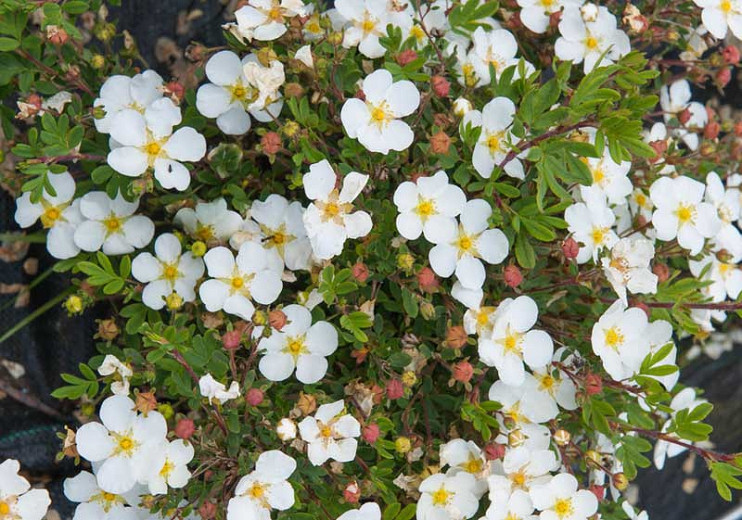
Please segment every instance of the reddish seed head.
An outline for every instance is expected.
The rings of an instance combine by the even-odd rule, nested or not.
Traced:
[[[442,98],[447,98],[450,92],[450,82],[441,76],[433,76],[431,79],[431,83],[432,89],[436,96]]]
[[[670,273],[669,269],[667,265],[662,263],[655,263],[652,269],[653,273],[658,277],[658,282],[662,282],[666,281],[669,277]]]
[[[226,332],[222,337],[223,348],[227,350],[236,350],[240,345],[242,335],[242,331],[236,330]]]
[[[590,373],[585,377],[585,390],[588,395],[594,395],[598,394],[602,392],[602,380],[600,376],[596,374]]]
[[[65,44],[69,40],[69,36],[65,29],[55,26],[51,25],[47,27],[47,38],[49,42],[56,46],[60,46]]]
[[[571,237],[568,237],[562,244],[562,251],[566,259],[574,259],[578,256],[580,247],[578,243]]]
[[[369,275],[369,271],[367,266],[362,262],[358,262],[352,266],[352,271],[353,277],[358,281],[362,283],[368,279]]]
[[[268,319],[270,326],[276,330],[280,331],[285,326],[287,322],[287,318],[284,312],[280,310],[274,310],[269,313]]]
[[[596,484],[592,484],[591,486],[590,484],[589,491],[591,492],[595,495],[599,502],[603,500],[605,493],[605,488]]]
[[[732,74],[730,68],[723,68],[718,71],[716,75],[716,81],[717,85],[721,87],[725,87],[731,80]]]
[[[421,288],[426,291],[430,291],[438,286],[438,281],[434,273],[431,268],[425,266],[417,275],[418,282]]]
[[[513,265],[507,265],[504,270],[504,280],[505,284],[512,288],[515,288],[521,284],[523,280],[523,276],[520,270],[517,266]]]
[[[397,379],[393,379],[387,382],[386,388],[386,392],[388,399],[393,400],[399,399],[404,396],[404,387],[401,381]]]
[[[734,126],[734,132],[737,137],[742,137],[742,121],[738,122],[736,122]]]
[[[506,450],[506,446],[502,444],[496,443],[490,443],[485,446],[485,458],[490,461],[495,460],[499,460],[503,458]]]
[[[359,502],[361,494],[360,488],[357,482],[353,481],[346,486],[343,492],[343,495],[346,502],[354,504]]]
[[[448,154],[451,143],[451,139],[444,131],[439,131],[431,136],[430,140],[431,150],[434,154],[444,155]]]
[[[362,436],[365,441],[370,444],[375,443],[380,436],[380,427],[376,424],[368,424],[363,428],[362,432]]]
[[[467,383],[472,379],[474,370],[473,366],[467,361],[460,361],[453,366],[453,378],[457,381],[463,383]]]
[[[403,51],[397,55],[397,61],[399,65],[404,66],[410,63],[418,58],[417,54],[413,49],[408,49]]]
[[[215,518],[217,510],[216,504],[209,502],[205,502],[199,507],[198,512],[203,520],[210,520]]]
[[[264,399],[264,395],[263,391],[257,388],[251,388],[246,395],[246,402],[252,406],[257,406],[261,404]]]
[[[165,85],[166,91],[172,99],[178,103],[184,98],[185,93],[185,89],[184,85],[176,81],[172,81]]]
[[[463,326],[458,326],[451,327],[447,330],[446,337],[446,343],[449,348],[459,349],[466,345],[468,338],[468,336]]]
[[[689,121],[691,116],[691,112],[686,108],[677,115],[678,119],[680,123],[684,125]]]
[[[737,65],[740,60],[740,52],[736,46],[730,45],[722,49],[722,55],[726,64],[731,65]]]
[[[195,431],[195,426],[193,420],[186,418],[184,418],[179,420],[175,427],[174,431],[176,436],[181,439],[186,440],[190,438]]]
[[[720,124],[715,121],[711,121],[704,127],[704,138],[709,139],[715,139],[719,135],[721,128]]]
[[[278,133],[274,132],[267,132],[261,139],[261,146],[265,154],[274,155],[281,150],[282,146],[281,138]]]

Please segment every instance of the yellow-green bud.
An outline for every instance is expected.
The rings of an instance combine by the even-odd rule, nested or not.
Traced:
[[[255,325],[264,325],[268,322],[268,318],[267,314],[263,311],[256,311],[253,316],[252,320]]]
[[[398,267],[402,269],[407,271],[411,270],[414,265],[414,258],[411,254],[404,253],[397,256],[397,263]]]
[[[192,244],[191,249],[192,254],[197,257],[201,257],[206,253],[207,249],[207,247],[205,243],[201,241],[197,241]]]
[[[64,307],[70,315],[79,314],[83,311],[84,307],[84,303],[81,297],[74,295],[70,295],[64,303]]]
[[[172,406],[166,403],[161,403],[163,404],[158,404],[157,409],[163,416],[166,420],[168,420],[172,418],[174,414],[174,410],[173,410]]]
[[[178,309],[182,306],[184,302],[182,297],[174,292],[166,297],[166,305],[169,310],[174,311]]]
[[[398,453],[402,454],[406,454],[411,450],[412,446],[411,440],[407,437],[403,436],[399,436],[395,441],[395,449]]]
[[[418,379],[416,375],[413,371],[406,371],[402,374],[401,379],[402,383],[407,387],[411,387],[415,385]]]
[[[299,132],[301,128],[297,122],[293,121],[287,121],[282,128],[282,131],[285,136],[291,138],[295,136]]]
[[[628,487],[629,481],[624,473],[615,473],[612,478],[614,487],[620,491],[624,491]]]
[[[91,59],[90,63],[93,68],[96,69],[101,69],[105,64],[105,60],[104,56],[99,54],[95,54]]]

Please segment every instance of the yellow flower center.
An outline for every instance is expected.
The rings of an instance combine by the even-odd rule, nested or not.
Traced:
[[[591,237],[595,245],[600,245],[604,242],[609,231],[609,228],[605,227],[596,227],[592,229]]]
[[[121,435],[113,433],[113,436],[116,442],[114,452],[118,454],[122,453],[129,457],[137,446],[137,442],[127,434]]]
[[[598,167],[592,170],[593,183],[599,185],[603,183],[603,182],[606,178],[605,174],[602,168]]]
[[[231,286],[234,290],[238,290],[242,288],[244,285],[244,279],[240,276],[236,276],[231,279]]]
[[[471,252],[474,248],[475,243],[474,239],[470,236],[465,234],[461,234],[457,240],[456,245],[458,248],[460,253],[464,253]]]
[[[166,460],[166,461],[161,469],[159,473],[161,477],[166,478],[168,477],[175,467],[175,466],[170,460]]]
[[[486,144],[491,154],[501,151],[502,147],[503,132],[496,132],[488,135],[486,140]]]
[[[642,193],[637,193],[635,197],[635,200],[638,206],[642,207],[646,207],[645,206],[647,202],[647,196]]]
[[[516,486],[521,488],[525,486],[526,480],[526,476],[524,472],[522,471],[518,471],[511,475],[510,479],[513,483]]]
[[[4,516],[9,514],[10,510],[10,505],[4,501],[0,501],[0,516]]]
[[[551,391],[555,385],[556,381],[553,376],[547,373],[539,378],[539,389],[542,390]]]
[[[278,246],[285,244],[288,240],[286,234],[280,231],[277,231],[276,233],[272,235],[269,239],[269,243],[270,242],[275,245]]]
[[[504,338],[501,343],[506,351],[510,353],[520,354],[521,350],[522,350],[521,345],[523,337],[523,334],[513,331],[509,327]]]
[[[476,319],[477,323],[480,327],[482,327],[486,326],[489,322],[489,314],[488,312],[484,310],[480,310],[477,315]]]
[[[106,229],[109,234],[115,233],[121,230],[122,226],[122,222],[120,218],[112,214],[102,222],[106,228]]]
[[[118,496],[112,493],[104,492],[101,495],[103,499],[107,502],[112,502],[117,500]]]
[[[271,9],[267,14],[268,18],[273,21],[276,22],[282,22],[283,20],[283,16],[280,7],[276,6]]]
[[[462,468],[466,471],[473,474],[479,473],[482,469],[483,465],[481,459],[470,456],[470,458],[467,462],[462,465]]]
[[[263,483],[255,482],[251,487],[248,492],[249,496],[256,499],[261,499],[265,494],[267,490],[266,487]]]
[[[326,439],[331,438],[333,433],[332,432],[332,428],[328,425],[322,425],[320,428],[320,436]]]
[[[416,25],[411,28],[410,33],[411,36],[418,40],[422,40],[425,36],[425,33],[421,27],[417,25]]]
[[[446,506],[448,503],[452,495],[452,493],[448,491],[443,487],[432,493],[433,506]]]
[[[177,265],[171,264],[166,264],[163,269],[163,278],[173,283],[179,276],[178,268]]]
[[[386,109],[386,102],[372,108],[370,112],[372,122],[378,125],[378,126],[382,126],[390,117]]]
[[[722,0],[719,5],[720,9],[723,13],[728,14],[732,9],[732,4],[731,0]]]
[[[215,238],[214,234],[213,227],[209,225],[204,225],[198,224],[195,233],[196,238],[207,243]]]
[[[560,498],[562,499],[557,499],[554,505],[554,510],[559,517],[559,518],[563,518],[572,514],[574,510],[571,499],[565,498]]]
[[[372,32],[375,28],[376,26],[376,22],[371,19],[367,18],[362,22],[361,26],[361,30],[362,29],[364,33],[368,33]]]
[[[325,205],[324,210],[324,215],[326,219],[331,219],[337,216],[340,212],[340,205],[334,202],[330,202]]]
[[[296,337],[289,338],[288,343],[287,341],[286,351],[290,354],[296,359],[300,355],[307,351],[304,340],[304,335]]]
[[[549,8],[553,6],[555,0],[540,0],[541,5],[545,8]]]
[[[590,50],[596,50],[598,46],[598,41],[595,37],[591,36],[588,36],[585,41],[585,46]]]
[[[59,207],[53,206],[48,206],[44,212],[41,217],[41,221],[44,228],[49,228],[53,227],[57,220],[61,219],[62,212]]]
[[[682,204],[676,209],[675,214],[678,219],[680,225],[684,225],[688,223],[693,224],[695,220],[696,216],[696,210],[693,206],[689,205]]]
[[[162,149],[161,145],[157,142],[152,141],[154,142],[151,142],[145,146],[145,151],[148,155],[153,156],[158,156],[160,153]]]
[[[434,202],[428,199],[423,199],[421,198],[414,211],[420,216],[422,220],[425,220],[436,213],[436,210]]]
[[[606,345],[614,349],[623,344],[625,338],[621,331],[622,330],[615,326],[604,331],[604,338]]]

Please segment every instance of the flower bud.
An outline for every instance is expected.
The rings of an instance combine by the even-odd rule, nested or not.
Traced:
[[[263,391],[258,388],[252,388],[247,391],[245,398],[247,403],[253,406],[257,406],[261,404],[264,399],[264,395]]]
[[[174,411],[171,405],[166,403],[162,403],[157,406],[157,411],[167,420],[171,419],[174,415]]]
[[[625,474],[621,472],[622,473],[617,473],[613,475],[612,480],[614,487],[620,491],[624,491],[628,487],[629,481]]]
[[[301,98],[304,94],[305,91],[301,84],[294,82],[286,83],[284,87],[284,93],[285,97],[290,99],[293,98]]]
[[[463,348],[467,344],[468,336],[463,326],[458,325],[448,328],[446,335],[446,346],[450,348],[459,349]]]
[[[571,438],[571,434],[566,430],[562,429],[558,429],[558,430],[554,432],[553,437],[556,443],[560,446],[564,446],[570,443]]]
[[[253,315],[252,320],[254,324],[260,326],[260,325],[264,325],[268,323],[268,316],[264,311],[260,310],[257,310]]]
[[[289,418],[282,418],[278,423],[276,427],[276,432],[280,440],[285,442],[290,441],[296,438],[297,432],[297,426],[295,422]]]
[[[504,281],[506,285],[512,288],[515,288],[520,285],[523,280],[523,276],[520,270],[517,266],[511,264],[505,267],[504,272]]]
[[[716,82],[719,87],[725,87],[731,80],[732,74],[730,68],[723,68],[718,70],[715,77]]]
[[[135,391],[135,410],[139,411],[145,416],[151,411],[155,410],[158,406],[158,404],[154,392],[141,392]]]
[[[585,390],[588,395],[594,395],[598,394],[602,392],[602,380],[600,376],[593,373],[589,373],[585,379]]]
[[[578,242],[571,237],[569,237],[563,241],[562,246],[562,251],[566,259],[570,260],[574,259],[578,256],[580,248]]]
[[[188,440],[195,432],[195,425],[192,419],[186,418],[181,418],[176,424],[174,432],[177,437],[184,440]]]
[[[260,144],[263,152],[268,155],[274,155],[278,153],[282,148],[282,144],[280,135],[275,132],[267,132],[261,139]]]
[[[281,310],[276,309],[272,311],[268,314],[268,321],[271,327],[276,330],[281,331],[287,322],[287,317],[285,313]]]
[[[118,335],[120,331],[114,319],[105,319],[103,320],[97,320],[98,324],[98,329],[97,333],[95,337],[108,341],[114,340]]]
[[[402,374],[401,380],[404,385],[409,388],[413,386],[417,383],[418,379],[414,371],[408,370]]]
[[[485,446],[484,454],[487,460],[499,460],[503,458],[505,454],[506,449],[506,445],[498,443],[490,443]]]
[[[191,249],[192,254],[196,257],[200,257],[204,256],[207,250],[206,244],[202,241],[197,241],[192,244]]]
[[[436,76],[431,77],[431,83],[432,89],[436,96],[440,98],[445,98],[449,96],[450,90],[450,84],[448,80],[441,76]]]
[[[469,361],[460,361],[453,366],[453,378],[457,381],[462,383],[466,383],[470,381],[473,376],[474,368]]]
[[[686,108],[677,115],[678,121],[683,125],[684,125],[690,120],[691,116],[690,110]]]
[[[298,401],[297,406],[301,412],[305,415],[309,415],[315,411],[317,407],[316,398],[312,395],[301,392]]]
[[[366,442],[373,445],[380,436],[380,427],[376,424],[368,424],[363,428],[362,433],[362,437]]]
[[[596,497],[599,502],[602,501],[605,495],[605,488],[602,486],[595,484],[593,484],[588,487],[589,491],[593,493]]]
[[[451,143],[451,139],[444,131],[439,131],[430,138],[431,151],[436,154],[440,155],[444,155],[448,154]]]
[[[366,282],[369,276],[369,272],[368,268],[364,263],[359,261],[355,263],[352,267],[352,274],[354,278],[358,281],[362,283]]]
[[[401,381],[397,379],[393,379],[388,381],[386,385],[385,391],[388,399],[393,400],[399,399],[404,396],[404,387]]]
[[[519,447],[524,444],[527,439],[524,433],[520,430],[514,430],[508,434],[508,445],[513,448]]]
[[[402,454],[406,454],[411,450],[412,446],[411,440],[407,437],[403,436],[399,436],[395,441],[395,449],[398,453]]]
[[[180,295],[175,292],[173,292],[165,298],[167,308],[172,311],[179,309],[183,305],[184,301]]]
[[[596,464],[600,464],[601,462],[601,457],[600,453],[595,450],[588,450],[585,454],[586,457],[591,461]]]
[[[343,496],[346,502],[354,504],[359,502],[361,494],[361,490],[357,482],[353,481],[348,484],[345,488],[343,492]]]
[[[424,320],[430,320],[434,318],[436,314],[436,310],[434,305],[430,302],[424,299],[420,304],[420,313]]]
[[[737,65],[740,60],[740,52],[736,46],[733,45],[729,45],[722,50],[722,55],[726,64],[731,65]]]
[[[418,58],[418,54],[414,50],[410,49],[406,49],[398,54],[396,58],[397,63],[403,67],[408,64],[412,62]]]
[[[215,518],[217,511],[217,507],[215,503],[208,501],[206,501],[199,507],[198,512],[202,519],[203,520],[211,520]]]
[[[465,116],[469,111],[473,110],[473,106],[471,102],[464,98],[457,98],[453,104],[453,111],[456,116],[461,118]]]
[[[100,54],[96,54],[92,56],[90,63],[93,68],[98,70],[103,68],[105,64],[105,57]]]
[[[227,350],[235,350],[239,348],[241,343],[242,335],[242,331],[238,330],[234,330],[225,332],[221,339],[222,341],[223,348]]]
[[[76,295],[71,295],[64,301],[64,307],[70,315],[81,314],[84,309],[84,303],[81,297]]]
[[[55,25],[48,25],[46,28],[46,37],[49,42],[56,46],[62,46],[69,40],[69,36],[66,30],[62,28]]]
[[[421,289],[427,292],[431,292],[439,286],[439,283],[432,269],[428,267],[424,267],[417,275],[417,279]]]
[[[397,264],[400,269],[407,271],[411,270],[414,264],[414,257],[408,253],[404,253],[397,256]]]
[[[294,121],[286,121],[281,129],[283,133],[286,137],[291,138],[297,135],[301,129],[300,125]]]
[[[659,284],[660,283],[664,282],[669,279],[670,273],[669,267],[665,264],[657,262],[652,266],[652,272],[657,276]]]

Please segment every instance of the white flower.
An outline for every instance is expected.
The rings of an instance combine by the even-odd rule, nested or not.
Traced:
[[[356,437],[360,436],[360,424],[351,414],[343,414],[344,402],[340,400],[333,403],[322,405],[318,408],[314,416],[305,417],[298,425],[302,440],[308,443],[308,458],[313,465],[318,466],[330,459],[340,462],[348,462],[354,459],[358,443]]]
[[[270,41],[280,38],[287,30],[286,19],[305,14],[305,4],[300,0],[249,0],[246,5],[234,12],[237,24],[237,33],[249,42],[254,39],[262,41]]]
[[[675,395],[670,404],[672,410],[671,417],[674,417],[680,410],[687,410],[691,411],[699,405],[707,402],[706,400],[697,398],[694,388],[686,388]],[[658,440],[654,446],[653,460],[657,469],[663,469],[666,459],[674,457],[687,450],[687,448],[681,445],[664,440]],[[668,419],[663,426],[662,432],[674,438],[679,438],[677,434],[673,433],[666,433],[673,419]]]
[[[199,258],[194,257],[191,252],[182,253],[182,248],[179,240],[172,234],[166,233],[161,235],[156,239],[154,247],[156,257],[148,252],[140,253],[132,263],[132,275],[139,281],[146,284],[142,293],[142,302],[147,306],[158,311],[167,304],[173,308],[179,307],[179,298],[186,302],[195,300],[195,286],[198,279],[203,275],[204,269],[203,261]]]
[[[28,481],[18,474],[20,467],[19,461],[12,459],[6,459],[0,465],[0,518],[11,520],[41,520],[45,515],[51,502],[48,491],[41,489],[32,489]]]
[[[285,82],[284,64],[274,59],[267,67],[262,65],[255,54],[250,54],[241,60],[236,54],[230,51],[220,51],[210,58],[205,67],[205,73],[210,82],[201,86],[197,93],[196,105],[199,112],[207,118],[216,118],[217,127],[227,135],[243,135],[250,129],[251,121],[248,111],[258,122],[269,122],[279,115],[283,106],[283,102],[279,89]]]
[[[297,432],[297,425],[292,419],[288,418],[282,418],[276,426],[276,432],[279,438],[283,441],[290,441],[296,438]]]
[[[303,217],[305,210],[299,201],[290,202],[281,195],[270,194],[264,202],[254,201],[251,207],[250,214],[251,218],[260,225],[260,242],[264,249],[275,252],[280,259],[280,271],[284,266],[290,270],[308,270],[311,266],[312,247],[307,236],[303,221]]]
[[[444,233],[449,236],[436,236],[437,240],[436,245],[430,250],[429,259],[432,268],[440,277],[447,278],[455,273],[459,282],[467,289],[479,289],[483,286],[486,275],[482,261],[492,264],[499,264],[506,258],[509,248],[507,237],[498,229],[488,229],[488,220],[492,212],[490,204],[482,199],[476,199],[467,202],[459,218],[460,222],[459,226],[453,228],[454,234]]]
[[[558,405],[567,410],[573,410],[577,408],[576,397],[576,387],[570,378],[560,370],[553,369],[550,364],[544,367],[533,369],[533,376],[537,384],[534,391],[528,395],[534,395],[537,400],[541,401],[544,408],[550,408],[554,411]],[[527,406],[531,403],[526,402]]]
[[[630,520],[650,520],[647,512],[642,510],[638,514],[636,511],[631,505],[628,501],[624,501],[621,505],[624,512]]]
[[[466,197],[463,191],[458,186],[448,183],[448,175],[443,171],[439,171],[430,177],[419,177],[416,183],[406,181],[399,185],[395,191],[393,201],[400,213],[396,220],[397,229],[402,236],[410,240],[418,239],[422,232],[428,241],[435,242],[440,235],[439,231],[454,228],[456,224],[455,217],[459,215],[463,209],[466,202]]]
[[[174,223],[182,228],[192,237],[208,244],[216,242],[222,243],[227,241],[231,236],[239,230],[242,225],[242,218],[239,213],[228,209],[226,199],[220,198],[210,202],[199,202],[196,206],[195,210],[191,208],[180,208],[174,218]]]
[[[535,511],[532,502],[528,493],[520,489],[515,489],[511,494],[505,495],[496,503],[495,500],[491,499],[491,504],[486,513],[486,520],[538,520],[538,516],[531,514]]]
[[[652,241],[639,236],[635,236],[621,239],[612,247],[610,257],[603,257],[601,261],[604,273],[606,277],[624,304],[627,304],[627,291],[636,294],[654,294],[657,290],[657,276],[650,270],[650,263],[656,253]]]
[[[293,58],[299,61],[310,69],[314,69],[314,61],[311,50],[311,46],[307,44],[303,46],[296,51]]]
[[[103,376],[107,376],[114,375],[119,380],[112,382],[110,386],[112,393],[125,396],[129,394],[129,379],[133,374],[131,367],[123,363],[115,356],[109,354],[105,356],[102,364],[98,369],[98,373]]]
[[[631,50],[629,38],[624,32],[617,28],[616,19],[605,6],[598,7],[596,17],[585,17],[577,6],[567,6],[562,14],[559,29],[561,36],[555,43],[555,54],[561,60],[577,63],[583,62],[583,67],[586,74],[593,70],[598,63],[602,66],[610,65]],[[589,3],[588,6],[596,7]]]
[[[614,380],[619,381],[629,378],[637,372],[650,350],[646,335],[648,320],[645,312],[638,307],[629,308],[620,300],[616,300],[603,314],[593,327],[591,338],[593,352],[601,358],[605,370]]]
[[[440,451],[440,467],[450,466],[447,475],[453,475],[462,471],[467,472],[475,476],[477,481],[473,491],[475,495],[479,498],[486,492],[487,488],[486,476],[490,472],[483,451],[472,441],[467,441],[460,439],[454,439],[441,446]]]
[[[724,249],[737,261],[742,260],[742,235],[734,222],[739,221],[741,208],[740,191],[738,187],[725,188],[717,173],[711,172],[707,175],[706,182],[705,201],[713,205],[716,209],[722,227],[713,239],[715,248]]]
[[[26,192],[16,201],[17,207],[15,214],[15,221],[23,228],[27,228],[33,225],[37,220],[41,220],[43,227],[50,230],[47,237],[47,249],[52,256],[59,259],[73,258],[80,252],[73,239],[76,227],[82,220],[78,200],[73,201],[75,190],[75,181],[67,171],[59,174],[48,173],[48,180],[56,195],[52,195],[44,188],[40,200],[36,202],[31,202],[31,192]]]
[[[100,464],[97,470],[97,480],[100,488],[107,492],[117,494],[125,493],[133,488],[137,481],[143,481],[148,474],[150,461],[147,455],[151,443],[161,443],[165,438],[167,431],[166,421],[160,413],[152,411],[145,416],[136,414],[134,401],[124,396],[112,396],[103,401],[99,414],[102,423],[94,422],[87,423],[80,427],[76,434],[77,449],[81,457],[91,462]]]
[[[154,172],[155,179],[166,189],[176,188],[179,192],[187,189],[190,183],[190,172],[181,161],[198,161],[203,158],[206,152],[206,142],[204,137],[191,127],[183,127],[172,133],[172,127],[181,121],[180,109],[173,106],[173,113],[166,105],[151,116],[146,111],[144,116],[135,110],[125,109],[115,116],[115,124],[111,126],[112,149],[107,158],[108,164],[119,173],[132,177],[138,177],[151,168]],[[160,101],[172,104],[169,99],[164,98]],[[151,112],[158,101],[147,109]]]
[[[194,458],[194,446],[187,441],[181,439],[177,439],[172,441],[150,446],[149,451],[149,462],[150,470],[147,481],[150,494],[156,495],[167,494],[168,487],[177,489],[182,488],[187,484],[191,475],[186,465]]]
[[[139,520],[137,507],[129,507],[138,505],[138,486],[125,493],[117,494],[104,491],[99,486],[95,475],[87,471],[82,471],[74,477],[65,479],[63,486],[64,493],[67,499],[78,504],[75,511],[73,520]]]
[[[241,478],[235,489],[235,497],[229,500],[227,516],[228,520],[247,520],[270,519],[270,511],[274,509],[281,511],[289,510],[294,504],[295,499],[293,487],[287,480],[296,469],[296,461],[291,457],[277,450],[272,450],[261,453],[256,463],[255,470],[249,474]]]
[[[494,320],[496,307],[490,306],[479,306],[469,308],[464,314],[463,323],[466,332],[470,335],[475,334],[481,337],[491,334],[494,327]]]
[[[678,244],[685,249],[689,250],[691,255],[696,255],[701,251],[704,245],[704,238],[713,238],[722,225],[712,204],[702,202],[704,195],[705,185],[686,176],[680,176],[675,178],[661,177],[653,183],[650,189],[650,196],[656,208],[652,218],[652,223],[656,231],[658,240],[668,241],[677,238]]]
[[[542,512],[539,517],[542,520],[585,520],[597,512],[598,504],[597,497],[589,490],[578,490],[578,481],[574,476],[568,473],[560,473],[552,478],[549,483],[532,487],[529,491],[534,507]]]
[[[489,497],[492,502],[492,509],[497,509],[501,504],[503,498],[509,496],[515,490],[520,489],[526,491],[533,486],[543,484],[549,481],[550,472],[555,470],[559,467],[559,463],[554,452],[548,449],[532,449],[524,445],[507,449],[501,463],[495,462],[494,473],[487,478],[490,491]]]
[[[591,173],[593,183],[591,186],[592,189],[601,191],[607,197],[609,204],[624,204],[626,198],[632,191],[633,187],[631,182],[627,175],[631,168],[631,161],[622,161],[620,164],[615,162],[610,156],[610,152],[606,149],[601,158],[586,158],[586,164]]]
[[[498,420],[506,418],[512,423],[510,428],[501,420],[502,431],[509,431],[514,429],[523,428],[531,423],[544,423],[554,418],[558,413],[558,409],[552,400],[545,400],[538,390],[538,381],[530,373],[525,373],[523,383],[519,386],[508,385],[503,381],[496,381],[490,388],[488,396],[490,400],[500,403],[502,407],[498,412]]]
[[[209,250],[204,257],[210,279],[204,282],[199,289],[199,296],[210,313],[221,310],[249,321],[255,310],[252,300],[266,306],[277,299],[283,286],[279,273],[268,265],[266,255],[262,247],[254,242],[247,242],[241,246],[236,259],[231,251],[225,247],[219,247]]]
[[[536,33],[544,33],[548,27],[551,15],[562,10],[566,6],[579,6],[581,2],[578,0],[517,0],[519,6],[522,8],[520,12],[520,19],[527,28]]]
[[[494,169],[502,163],[511,151],[514,143],[511,128],[516,110],[514,103],[510,99],[503,97],[496,97],[485,105],[481,113],[477,111],[471,111],[464,118],[463,125],[471,124],[475,127],[481,126],[481,133],[473,151],[472,162],[475,169],[483,178],[490,178]],[[524,170],[520,160],[517,156],[504,165],[505,173],[511,177],[519,179],[524,179]]]
[[[350,138],[357,139],[367,150],[387,155],[390,150],[401,151],[407,149],[413,142],[414,134],[409,125],[399,119],[411,114],[418,108],[421,95],[413,83],[406,80],[393,82],[391,73],[384,69],[379,69],[369,75],[363,80],[362,87],[366,101],[356,98],[349,98],[344,104],[341,111],[341,118],[345,131]]]
[[[476,480],[472,474],[465,472],[459,472],[454,475],[434,474],[426,478],[420,485],[419,489],[421,496],[417,504],[417,511],[416,516],[417,520],[459,520],[472,518],[477,512],[479,505],[479,501],[474,493]]]
[[[694,0],[695,4],[703,9],[701,15],[703,24],[714,37],[721,39],[726,37],[728,29],[738,38],[742,38],[742,1],[738,0]]]
[[[337,520],[381,520],[381,510],[377,503],[367,502],[358,509],[356,510],[350,510],[342,514]]]
[[[154,234],[154,224],[149,217],[141,215],[134,215],[139,206],[139,199],[129,202],[120,193],[112,200],[105,192],[99,191],[86,193],[80,200],[80,211],[85,221],[79,224],[75,231],[74,242],[80,249],[90,252],[101,250],[107,255],[118,255],[130,253],[137,249],[145,247],[151,242]]]
[[[473,106],[471,102],[465,98],[459,97],[454,101],[453,106],[453,110],[454,114],[458,117],[463,117],[467,114],[473,110]]]
[[[103,117],[94,119],[96,130],[101,133],[110,133],[115,116],[120,112],[127,109],[132,109],[142,113],[154,102],[163,97],[162,87],[164,82],[161,76],[152,70],[147,70],[132,77],[121,75],[115,75],[108,78],[101,88],[99,96],[94,102],[94,107],[101,107],[105,113]]]
[[[313,201],[304,212],[303,219],[314,254],[320,259],[329,259],[341,253],[345,242],[348,238],[354,239],[366,236],[372,228],[371,216],[364,211],[352,212],[353,207],[352,203],[362,191],[368,181],[369,176],[352,171],[343,178],[342,188],[339,192],[336,188],[336,174],[327,160],[310,165],[310,171],[304,175],[303,183],[306,196]]]
[[[235,381],[231,383],[228,390],[225,385],[215,380],[211,374],[207,374],[199,379],[199,390],[202,396],[207,398],[211,405],[214,401],[221,405],[225,402],[236,398],[240,396],[240,392],[239,383]]]
[[[649,344],[651,353],[654,354],[669,343],[673,343],[671,349],[665,358],[660,361],[661,365],[676,365],[677,353],[677,348],[673,342],[673,329],[671,324],[664,320],[657,320],[650,323],[643,335]],[[673,389],[678,381],[681,372],[677,369],[675,372],[662,376],[647,376],[659,381],[669,392]]]
[[[691,102],[691,95],[690,83],[685,79],[676,81],[670,86],[663,86],[660,91],[660,104],[663,111],[665,122],[670,122],[673,117],[677,118],[681,112],[688,111],[690,116],[684,127],[673,129],[673,135],[682,139],[691,150],[697,150],[699,142],[698,135],[688,130],[688,128],[702,128],[708,123],[708,114],[704,106],[698,102]]]
[[[497,368],[499,377],[504,383],[515,386],[521,385],[525,378],[524,362],[531,368],[541,367],[550,363],[553,353],[553,342],[546,332],[539,330],[531,330],[538,317],[538,308],[534,300],[527,296],[521,296],[515,299],[508,298],[501,302],[493,317],[494,325],[491,334],[479,338],[478,352],[483,363]]]
[[[349,48],[357,46],[360,53],[369,58],[378,58],[384,55],[386,50],[379,42],[379,38],[386,35],[387,25],[391,24],[402,29],[404,33],[408,33],[412,25],[412,19],[407,13],[395,11],[389,7],[391,3],[386,0],[336,0],[335,5],[336,12],[348,25],[344,31],[343,47]]]
[[[270,381],[284,381],[296,370],[296,379],[305,384],[317,383],[327,373],[328,363],[326,358],[336,350],[338,343],[337,330],[327,321],[320,321],[312,325],[311,313],[304,306],[293,304],[282,309],[288,321],[281,330],[273,330],[270,336],[260,340],[258,348],[266,353],[259,362],[260,372]]]
[[[612,229],[615,219],[615,215],[607,205],[604,195],[600,193],[582,187],[581,192],[585,202],[579,202],[568,207],[565,211],[565,219],[568,224],[568,229],[576,241],[581,244],[580,250],[576,259],[578,263],[586,263],[591,257],[596,260],[602,248],[611,248],[618,241],[618,237]]]
[[[702,279],[712,281],[711,285],[705,288],[706,293],[711,297],[713,302],[723,302],[728,298],[732,300],[736,300],[742,290],[742,271],[737,265],[719,261],[715,255],[708,255],[698,261],[689,260],[689,266],[692,274],[696,277],[700,277],[704,270],[708,268]]]
[[[489,84],[491,80],[490,73],[490,65],[494,68],[497,78],[501,75],[504,70],[511,66],[517,66],[519,61],[515,56],[518,50],[518,46],[515,38],[508,30],[498,29],[486,31],[481,27],[477,27],[472,36],[473,46],[472,51],[468,54],[467,59],[475,74],[478,81],[474,86],[480,86]],[[526,75],[533,71],[533,66],[525,61]],[[465,64],[462,69],[466,78],[468,70]],[[519,76],[517,69],[515,77]]]

